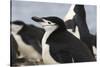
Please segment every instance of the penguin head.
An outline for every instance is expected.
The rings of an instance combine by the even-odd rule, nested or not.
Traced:
[[[40,17],[42,18],[36,17],[32,17],[32,21],[33,20],[40,23],[45,30],[48,29],[50,30],[51,28],[56,27],[59,29],[64,29],[65,31],[66,27],[63,20],[59,18],[54,16],[49,16],[51,17]]]
[[[23,21],[16,20],[16,21],[11,22],[10,25],[11,23],[11,28],[12,32],[17,33],[22,29],[25,24]]]

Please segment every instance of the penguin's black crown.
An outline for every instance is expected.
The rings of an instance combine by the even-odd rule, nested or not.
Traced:
[[[22,25],[26,25],[25,24],[24,22],[19,20],[14,20],[16,21],[11,21],[10,24]]]

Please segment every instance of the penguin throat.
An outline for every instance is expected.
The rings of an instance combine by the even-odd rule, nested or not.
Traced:
[[[42,41],[42,45],[45,44],[46,44],[46,42],[50,35],[57,29],[58,29],[58,26],[54,26],[52,27],[48,30],[45,30],[45,31]]]

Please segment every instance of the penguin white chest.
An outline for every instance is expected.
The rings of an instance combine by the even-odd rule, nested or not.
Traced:
[[[45,64],[56,64],[57,63],[50,54],[50,48],[48,44],[44,44],[43,46],[43,50],[42,54],[43,60]]]
[[[21,36],[12,32],[12,36],[13,35],[15,39],[18,44],[18,49],[22,56],[29,60],[30,61],[35,63],[36,62],[42,62],[40,60],[42,59],[41,55],[34,49],[36,48],[34,48],[28,44],[27,44],[22,40]]]
[[[42,40],[42,56],[44,64],[55,64],[59,62],[56,62],[53,58],[50,53],[50,45],[46,43],[48,38],[53,31],[51,28],[51,31],[45,32],[45,33]]]

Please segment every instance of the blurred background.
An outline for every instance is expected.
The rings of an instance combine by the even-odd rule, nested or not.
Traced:
[[[67,13],[71,5],[72,4],[68,4],[56,3],[51,3],[41,2],[27,1],[22,1],[12,0],[12,2],[11,6],[12,4],[11,9],[11,21],[17,20],[21,20],[28,24],[32,24],[38,26],[38,27],[41,26],[37,23],[31,20],[31,17],[34,16],[41,16],[39,17],[48,16],[55,16],[59,17],[63,19]],[[87,22],[90,33],[94,34],[95,36],[97,31],[96,29],[96,25],[97,19],[96,21],[97,16],[96,13],[97,15],[96,11],[97,13],[96,9],[97,9],[95,5],[85,5],[86,15]]]

